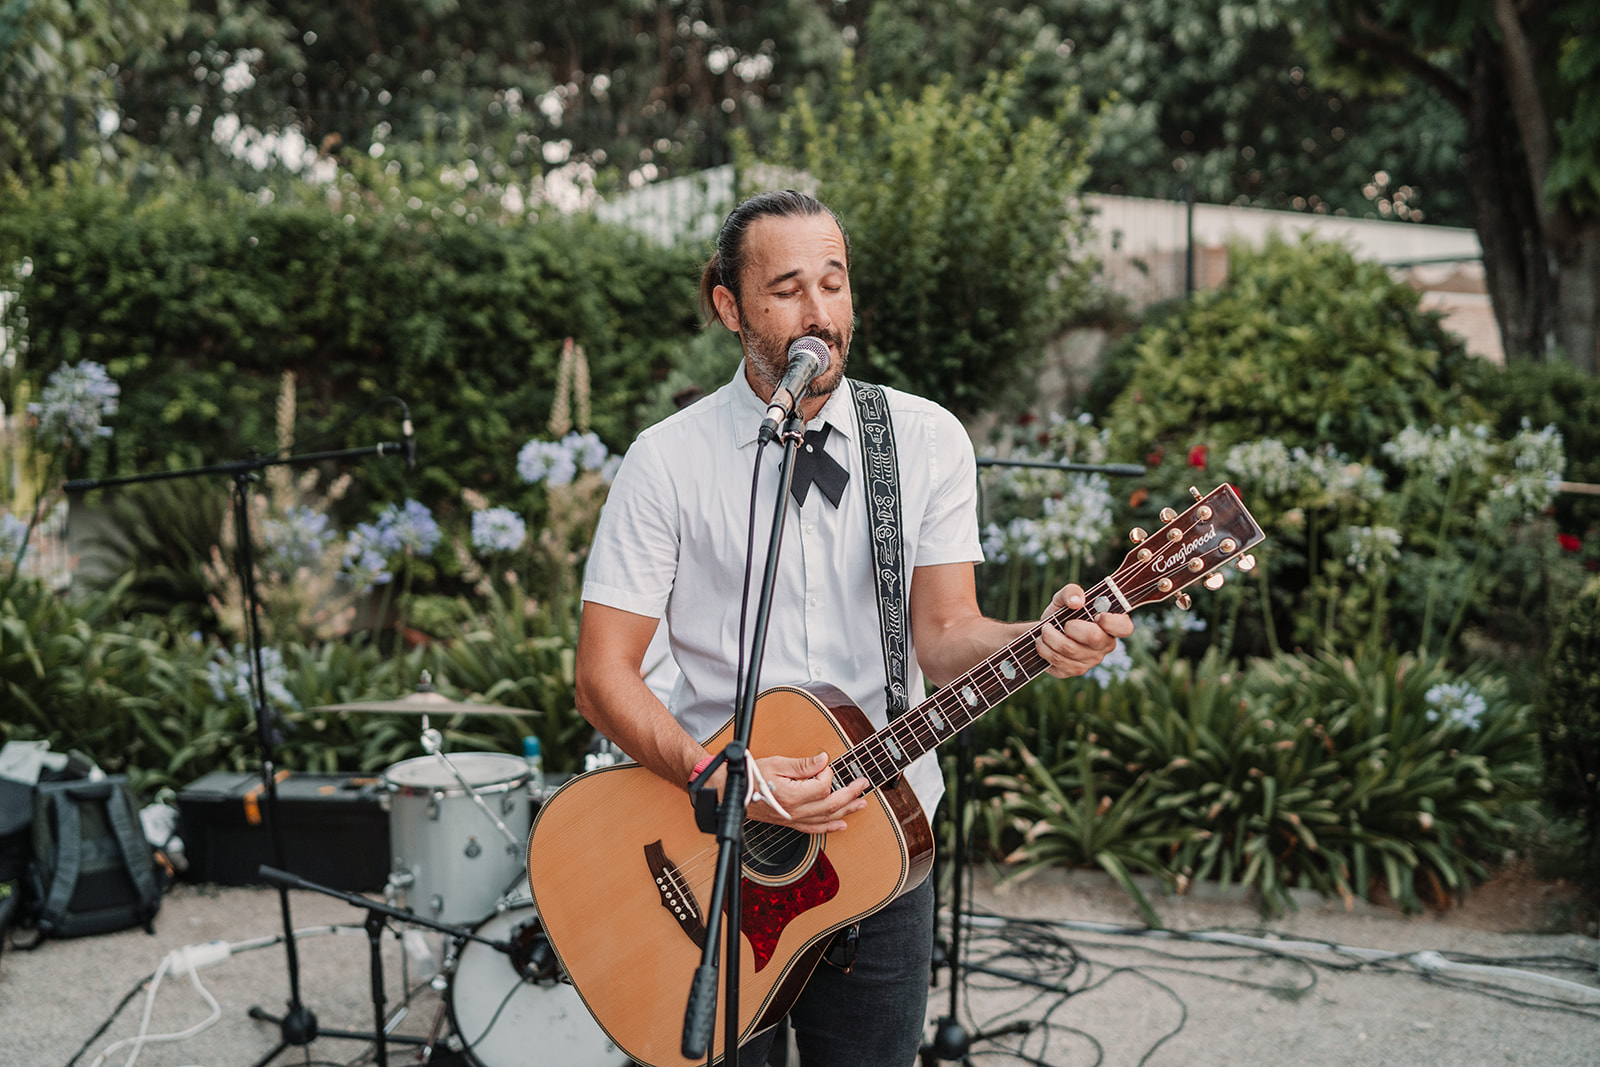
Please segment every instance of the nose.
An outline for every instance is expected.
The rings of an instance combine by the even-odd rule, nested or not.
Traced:
[[[822,292],[817,288],[810,288],[805,291],[805,298],[802,310],[802,326],[806,333],[818,329],[832,331],[832,321],[826,307]]]

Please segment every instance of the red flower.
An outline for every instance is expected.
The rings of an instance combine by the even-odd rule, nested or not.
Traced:
[[[1561,533],[1556,534],[1559,546],[1563,549],[1570,552],[1576,552],[1581,550],[1582,543],[1580,538],[1571,534]]]
[[[1023,412],[1018,416],[1017,420],[1018,426],[1026,427],[1037,421],[1037,416],[1031,412]]]
[[[1208,450],[1205,444],[1193,446],[1189,451],[1187,461],[1189,466],[1203,470],[1207,467]]]

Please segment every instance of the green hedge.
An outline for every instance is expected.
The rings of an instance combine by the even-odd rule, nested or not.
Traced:
[[[403,188],[366,189],[347,175],[299,203],[269,202],[187,186],[140,202],[113,188],[66,180],[45,189],[0,191],[0,261],[18,265],[4,322],[27,340],[21,375],[36,381],[65,360],[103,361],[123,388],[110,451],[77,475],[142,471],[173,463],[226,460],[273,449],[273,402],[283,370],[297,374],[300,441],[328,450],[399,438],[398,411],[381,398],[395,394],[409,403],[416,426],[420,470],[408,477],[398,462],[362,462],[353,503],[413,496],[438,508],[469,487],[517,506],[516,451],[545,427],[563,339],[571,336],[586,349],[594,382],[592,427],[615,449],[631,439],[633,407],[695,330],[695,256],[661,248],[589,217],[490,216],[492,205],[409,198]]]

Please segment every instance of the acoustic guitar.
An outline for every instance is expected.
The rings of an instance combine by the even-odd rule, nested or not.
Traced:
[[[834,932],[882,908],[921,882],[932,865],[933,842],[927,819],[901,771],[1043,672],[1047,665],[1035,650],[1036,626],[879,731],[842,692],[821,682],[767,689],[756,700],[750,750],[754,755],[828,752],[837,788],[866,776],[868,807],[852,815],[847,833],[814,835],[753,820],[744,824],[741,890],[740,1043],[782,1020],[819,961]],[[651,1067],[692,1067],[680,1050],[687,994],[713,918],[704,913],[716,869],[717,841],[699,830],[682,787],[630,762],[579,775],[545,800],[529,835],[528,868],[531,891],[544,931],[566,974],[605,1033],[633,1060]],[[1053,612],[1040,626],[1137,608],[1172,598],[1187,607],[1187,585],[1221,586],[1223,566],[1254,567],[1248,552],[1264,535],[1232,486],[1222,485],[1178,515],[1166,508],[1156,534],[1131,533],[1136,545],[1116,571],[1086,591],[1085,608]],[[732,720],[705,743],[715,753],[732,737]],[[713,1052],[720,1059],[725,1039],[719,1009]]]

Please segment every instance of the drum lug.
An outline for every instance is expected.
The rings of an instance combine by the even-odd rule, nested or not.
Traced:
[[[440,818],[441,804],[445,794],[441,792],[436,791],[430,794],[428,804],[428,820],[437,822]]]

